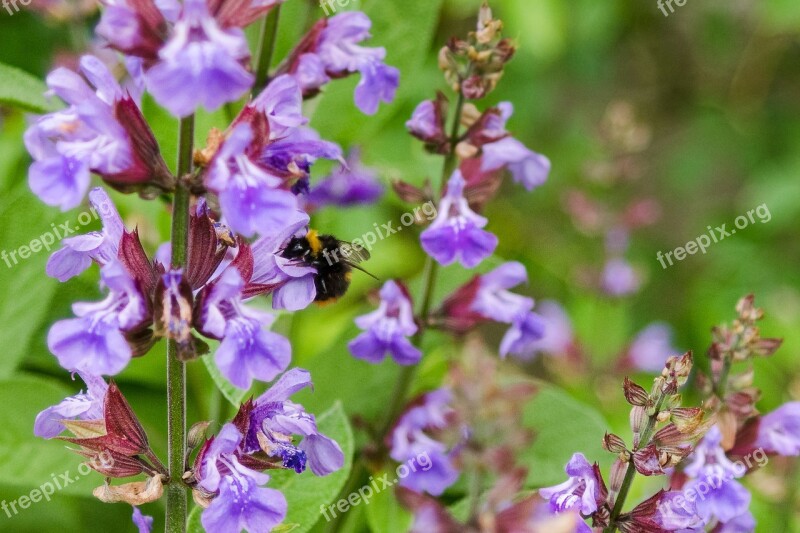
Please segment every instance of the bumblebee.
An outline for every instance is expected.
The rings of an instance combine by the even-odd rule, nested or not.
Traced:
[[[331,303],[345,294],[351,282],[352,269],[357,269],[376,279],[379,279],[361,267],[359,263],[368,260],[370,256],[369,252],[359,245],[340,240],[331,235],[319,235],[316,230],[311,230],[304,236],[291,238],[282,251],[281,256],[287,259],[294,260],[301,264],[312,267],[318,272],[315,278],[316,297],[315,301],[319,303]]]

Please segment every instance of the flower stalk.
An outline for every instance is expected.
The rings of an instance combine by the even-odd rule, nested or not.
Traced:
[[[186,489],[181,478],[185,469],[186,443],[186,376],[185,363],[179,359],[177,341],[170,339],[167,345],[168,467],[169,471],[169,485],[167,489],[166,533],[182,533],[186,531],[187,503]],[[179,178],[173,201],[173,213],[171,237],[172,255],[172,267],[177,268],[185,267],[186,261],[189,216],[190,194],[183,179],[192,172],[193,139],[194,131],[194,115],[181,120],[179,128],[179,149],[177,174]]]
[[[619,492],[615,500],[608,527],[605,528],[604,533],[614,533],[617,529],[616,521],[619,517],[621,513],[636,473],[633,456],[631,456],[628,463],[626,472]],[[657,422],[657,417],[660,412],[667,395],[662,389],[659,389],[659,395],[654,408],[654,414],[649,416],[642,431],[638,449],[642,449],[648,446]]]
[[[279,4],[268,13],[267,17],[263,20],[259,40],[259,54],[257,59],[255,84],[253,90],[253,94],[258,94],[267,84],[269,80],[269,70],[275,50],[278,25],[280,14],[281,5]]]

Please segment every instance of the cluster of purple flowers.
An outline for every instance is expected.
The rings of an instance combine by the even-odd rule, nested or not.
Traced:
[[[287,504],[281,492],[266,487],[268,468],[283,468],[323,476],[342,468],[345,456],[337,443],[318,431],[314,416],[288,398],[295,392],[312,384],[308,371],[288,369],[292,358],[290,341],[269,329],[276,317],[246,303],[258,295],[271,295],[273,309],[301,310],[315,300],[317,269],[284,256],[289,240],[309,234],[309,210],[325,205],[349,205],[374,201],[384,192],[375,175],[360,164],[354,151],[346,161],[341,148],[309,128],[301,105],[331,81],[356,73],[362,77],[355,90],[355,105],[366,114],[376,113],[380,102],[392,102],[399,82],[399,71],[385,63],[386,49],[364,47],[372,23],[364,13],[350,12],[320,21],[308,31],[258,94],[250,96],[226,131],[211,130],[206,148],[193,153],[196,170],[184,176],[173,176],[139,105],[144,90],[177,118],[186,119],[201,107],[210,112],[249,96],[256,82],[243,29],[280,5],[283,0],[194,0],[178,1],[123,0],[105,2],[97,31],[109,47],[122,55],[130,80],[123,86],[100,57],[81,57],[79,74],[60,67],[46,78],[51,92],[66,103],[66,107],[34,119],[25,134],[25,143],[34,160],[29,172],[30,189],[44,202],[65,210],[76,207],[86,198],[102,220],[102,230],[67,238],[47,262],[47,274],[63,282],[80,275],[94,263],[100,267],[102,301],[74,303],[74,317],[57,321],[48,332],[48,346],[63,368],[82,377],[88,389],[41,412],[33,431],[42,438],[63,438],[80,446],[78,452],[88,457],[109,451],[116,463],[102,473],[120,479],[144,472],[150,480],[146,490],[132,484],[103,488],[104,501],[127,501],[135,505],[158,498],[169,475],[179,475],[205,505],[202,520],[208,531],[266,531],[284,521]],[[149,447],[145,433],[118,388],[101,377],[118,375],[133,358],[145,355],[161,338],[175,344],[179,360],[190,361],[210,351],[208,340],[219,341],[213,358],[222,375],[236,387],[249,390],[254,380],[269,382],[281,376],[266,393],[243,404],[234,420],[202,445],[190,472],[169,473]],[[105,189],[91,186],[92,173],[115,190],[149,199],[184,188],[191,194],[185,262],[173,263],[170,242],[149,257],[136,229],[129,231]],[[311,168],[318,159],[338,160],[342,167],[311,187]],[[143,531],[150,531],[153,520],[134,508],[133,521]],[[66,429],[75,437],[61,437]]]
[[[289,400],[292,394],[312,384],[308,372],[300,369],[294,369],[284,374],[266,393],[243,404],[233,422],[226,424],[216,436],[206,441],[195,459],[194,475],[195,491],[203,498],[214,498],[202,516],[203,525],[209,531],[256,531],[269,530],[282,522],[287,510],[286,500],[280,491],[263,487],[269,480],[269,476],[262,471],[271,464],[258,455],[279,458],[283,467],[303,473],[307,464],[315,475],[324,476],[343,467],[344,455],[338,444],[318,431],[314,416],[306,412],[303,407]],[[300,435],[302,440],[296,445],[292,443],[292,435]]]
[[[400,463],[427,454],[432,467],[427,470],[417,470],[400,480],[401,486],[414,491],[439,496],[458,479],[460,473],[452,460],[455,448],[435,439],[431,434],[452,425],[452,408],[450,404],[453,396],[448,389],[437,389],[426,394],[408,408],[398,420],[390,435],[392,459]]]

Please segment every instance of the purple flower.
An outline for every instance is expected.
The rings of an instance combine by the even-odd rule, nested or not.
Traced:
[[[506,131],[506,123],[513,113],[513,105],[508,102],[501,102],[498,106],[487,111],[475,124],[468,133],[471,144],[482,149],[480,171],[485,172],[507,169],[511,174],[514,181],[521,184],[529,191],[541,185],[546,181],[551,167],[550,161],[544,156],[530,150]]]
[[[453,463],[452,452],[446,445],[429,436],[429,432],[443,429],[448,426],[448,417],[453,410],[449,405],[452,399],[451,394],[447,389],[438,389],[426,394],[400,417],[391,434],[391,458],[401,463],[416,458],[422,468],[417,468],[399,481],[400,485],[416,492],[426,492],[435,496],[440,495],[458,479],[460,473]],[[423,456],[427,461],[419,461]]]
[[[302,115],[302,93],[296,80],[288,75],[282,75],[271,81],[264,89],[248,106],[262,114],[266,117],[269,125],[269,139],[277,139],[283,137],[294,129],[307,123],[308,119]]]
[[[357,150],[352,150],[345,163],[311,189],[308,195],[308,202],[315,207],[320,207],[328,205],[347,206],[373,203],[381,197],[384,189],[378,180],[376,173],[362,164]]]
[[[243,31],[238,28],[221,29],[217,22],[209,13],[205,0],[185,0],[180,18],[175,24],[171,38],[158,53],[160,61],[146,72],[145,77],[148,89],[157,102],[179,117],[189,116],[201,105],[208,111],[214,111],[225,103],[237,100],[250,89],[255,79],[243,64],[249,59],[249,50]]]
[[[546,322],[539,314],[532,312],[528,312],[517,316],[512,322],[511,326],[501,341],[499,352],[503,358],[510,354],[521,359],[531,359],[539,349],[539,343],[544,337],[546,330]]]
[[[29,170],[29,184],[32,190],[43,202],[67,210],[78,205],[88,189],[91,171],[99,174],[109,185],[123,192],[142,192],[155,193],[172,189],[174,180],[160,154],[157,142],[133,99],[124,92],[105,64],[97,57],[86,55],[79,60],[82,76],[61,67],[50,73],[46,81],[51,90],[68,104],[67,108],[37,118],[24,134],[25,144],[34,161]]]
[[[540,339],[530,341],[527,345],[527,351],[531,356],[539,352],[551,355],[560,355],[568,353],[574,345],[574,336],[571,321],[562,307],[556,301],[541,301],[536,306],[538,318],[543,322],[544,331]]]
[[[341,468],[344,463],[344,455],[339,445],[334,441],[318,431],[314,415],[306,412],[301,405],[289,401],[289,396],[306,387],[313,387],[308,371],[296,368],[287,372],[267,391],[255,400],[249,419],[249,429],[244,445],[244,453],[251,453],[262,450],[268,455],[282,457],[284,467],[292,468],[299,473],[304,470],[307,462],[314,474],[318,476],[325,476]],[[300,435],[302,439],[296,447],[292,442],[292,435]]]
[[[534,304],[532,299],[513,293],[508,290],[520,284],[527,283],[528,279],[525,267],[520,262],[506,262],[488,273],[480,276],[479,287],[474,300],[471,306],[471,310],[491,320],[499,322],[510,323],[533,308]]]
[[[143,514],[138,507],[134,506],[132,520],[134,524],[138,529],[140,533],[151,533],[153,525],[154,518]]]
[[[132,351],[125,337],[125,332],[131,331],[139,327],[147,315],[145,299],[131,276],[118,261],[113,261],[104,266],[101,271],[102,283],[108,288],[109,294],[103,301],[94,303],[81,302],[73,305],[73,310],[77,318],[58,321],[51,328],[48,335],[48,347],[65,369],[96,375],[114,375],[121,371],[128,363],[132,356]]]
[[[293,238],[305,236],[308,232],[307,226],[309,221],[308,215],[296,210],[288,220],[284,229],[275,235],[262,237],[253,244],[254,269],[249,284],[260,285],[277,285],[272,294],[272,304],[274,309],[286,309],[292,311],[303,309],[313,302],[316,296],[315,279],[317,272],[315,268],[299,263],[293,259],[284,257],[282,254]]]
[[[202,512],[201,521],[205,530],[223,533],[239,533],[242,529],[252,532],[267,532],[282,522],[286,515],[287,503],[282,493],[276,490],[262,487],[269,481],[269,476],[246,467],[241,464],[236,452],[243,437],[235,425],[229,423],[225,425],[217,436],[207,442],[205,447],[200,451],[198,474],[199,485],[206,491],[215,495],[209,507]]]
[[[456,170],[448,182],[447,192],[440,202],[437,218],[433,222],[421,235],[421,243],[424,250],[440,264],[448,265],[458,260],[465,268],[472,268],[492,254],[498,243],[497,237],[483,229],[488,223],[487,219],[477,214],[471,210],[463,193],[465,182],[461,172]]]
[[[287,367],[291,359],[291,346],[287,339],[263,328],[270,326],[275,319],[272,315],[249,308],[241,303],[243,288],[245,284],[237,268],[227,268],[220,277],[206,287],[201,296],[199,318],[196,328],[210,338],[221,339],[221,343],[215,354],[215,361],[220,371],[235,387],[249,390],[253,379],[268,382],[272,380]]]
[[[550,171],[550,162],[546,157],[530,150],[519,141],[511,137],[506,137],[498,141],[484,145],[481,170],[485,172],[505,167],[511,174],[515,182],[520,183],[529,191],[544,184]]]
[[[62,282],[78,275],[89,267],[93,260],[102,266],[116,259],[121,239],[125,229],[121,219],[113,203],[105,191],[101,188],[94,188],[89,194],[89,199],[93,208],[99,215],[103,224],[102,232],[91,232],[85,235],[66,238],[62,240],[62,248],[53,253],[49,259],[46,268],[46,273]]]
[[[399,81],[399,72],[396,68],[388,66],[384,63],[386,52],[384,48],[366,48],[357,44],[370,37],[371,20],[362,12],[354,11],[339,14],[324,20],[311,30],[309,37],[294,54],[296,58],[290,69],[306,94],[312,94],[316,92],[332,78],[339,78],[357,72],[361,73],[361,79],[355,90],[355,104],[364,114],[375,114],[381,101],[388,103],[393,100]]]
[[[75,419],[86,420],[99,420],[103,418],[103,409],[105,396],[108,386],[101,377],[89,374],[78,372],[81,378],[87,384],[87,390],[65,399],[57,405],[46,408],[37,415],[34,425],[34,435],[48,439],[57,436],[65,429],[62,423],[63,420],[71,420]]]
[[[747,511],[720,525],[715,531],[715,533],[751,533],[755,531],[756,526],[756,522],[754,517],[750,511]]]
[[[417,364],[422,355],[421,351],[410,342],[408,337],[416,333],[418,328],[414,322],[412,304],[406,289],[395,281],[388,280],[380,290],[380,307],[371,313],[355,318],[356,325],[364,331],[347,345],[355,357],[373,363],[381,362],[388,352],[397,363],[403,365]]]
[[[361,79],[356,88],[354,94],[356,106],[365,114],[371,115],[377,112],[380,102],[392,103],[399,83],[399,69],[383,64],[381,56],[380,60],[366,62],[360,69]]]
[[[104,7],[100,21],[96,29],[96,33],[108,41],[110,47],[128,55],[151,61],[157,60],[159,49],[163,46],[168,22],[174,23],[180,12],[181,6],[177,0],[158,0],[152,3],[144,2],[134,2],[130,0],[103,0]]]
[[[273,232],[284,226],[284,221],[297,210],[297,199],[291,192],[280,188],[283,183],[280,177],[268,173],[248,157],[246,150],[254,138],[254,133],[249,125],[241,124],[236,127],[215,156],[206,178],[206,185],[218,195],[222,212],[229,227],[243,236],[250,237],[259,232]]]
[[[292,193],[307,192],[311,167],[317,159],[322,158],[334,160],[341,160],[342,152],[340,147],[334,143],[321,140],[319,135],[315,130],[305,127],[299,127],[292,130],[284,136],[271,142],[264,147],[257,159],[258,163],[267,170],[288,180],[297,179],[297,183],[292,189]]]
[[[660,372],[663,368],[668,357],[682,352],[672,347],[672,331],[669,325],[662,323],[652,323],[639,332],[628,349],[627,358],[636,369],[652,372]]]
[[[785,456],[795,456],[800,455],[800,402],[788,402],[769,414],[763,415],[760,419],[756,444],[769,452]]]
[[[77,206],[83,198],[89,185],[90,170],[105,174],[121,173],[133,165],[134,158],[130,140],[124,128],[116,119],[114,113],[115,102],[123,97],[121,89],[105,66],[95,56],[83,56],[81,60],[81,71],[94,86],[94,90],[77,74],[64,68],[59,68],[48,74],[47,83],[51,90],[69,104],[68,108],[39,117],[25,133],[24,139],[27,148],[34,160],[28,175],[30,188],[46,204],[60,207],[64,211]]]
[[[617,297],[629,295],[637,291],[641,283],[640,279],[633,267],[626,260],[619,258],[609,259],[605,266],[601,276],[601,287],[608,295]]]
[[[437,143],[442,141],[446,135],[443,112],[444,101],[441,97],[436,100],[427,100],[420,103],[415,109],[410,119],[406,123],[406,127],[412,135],[428,143]]]
[[[575,452],[564,470],[570,478],[561,484],[546,488],[539,489],[539,494],[543,497],[549,499],[551,508],[555,512],[563,512],[569,509],[576,508],[584,515],[590,515],[598,509],[598,500],[601,490],[601,483],[598,479],[595,468],[588,462],[583,454]]]
[[[683,471],[691,478],[684,487],[684,493],[694,492],[700,496],[695,502],[698,516],[707,524],[717,520],[722,523],[726,523],[748,512],[751,496],[747,489],[735,480],[746,474],[746,468],[740,463],[733,463],[726,456],[721,444],[722,436],[718,427],[714,425],[695,449],[689,459],[690,463]]]
[[[703,531],[704,522],[698,515],[694,501],[687,498],[684,491],[668,491],[661,494],[656,505],[656,509],[652,517],[652,521],[657,525],[667,531],[677,531],[686,532],[695,531],[699,532]]]

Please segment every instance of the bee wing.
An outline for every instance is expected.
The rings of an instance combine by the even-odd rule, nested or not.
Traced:
[[[343,262],[354,268],[363,272],[377,280],[379,279],[359,265],[359,263],[368,260],[370,257],[370,253],[363,247],[357,244],[347,242],[343,241],[339,241],[339,250],[343,258]]]
[[[368,260],[370,257],[370,253],[363,247],[359,245],[343,241],[339,241],[339,250],[344,260],[352,265]]]

